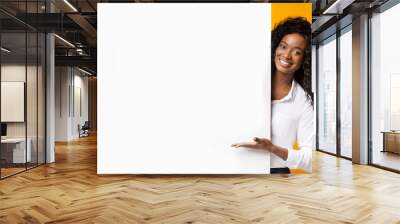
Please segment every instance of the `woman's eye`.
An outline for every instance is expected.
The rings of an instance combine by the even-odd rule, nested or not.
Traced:
[[[281,44],[279,44],[279,46],[280,48],[285,49],[287,47],[285,45]]]
[[[297,50],[295,51],[295,55],[302,55],[302,52]]]

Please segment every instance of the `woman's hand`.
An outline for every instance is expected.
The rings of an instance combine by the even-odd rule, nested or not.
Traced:
[[[253,142],[245,142],[232,144],[231,147],[239,148],[240,147],[245,147],[255,149],[259,149],[271,151],[272,150],[274,146],[271,141],[265,138],[261,138],[255,137],[254,139],[253,137]]]
[[[257,149],[266,150],[278,156],[284,160],[286,161],[288,157],[288,150],[285,148],[278,146],[274,145],[269,139],[255,137],[253,140],[255,142],[245,142],[232,144],[231,147],[239,148],[240,147],[245,147],[253,149]]]

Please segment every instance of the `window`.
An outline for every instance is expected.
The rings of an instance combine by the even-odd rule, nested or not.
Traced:
[[[400,100],[400,68],[398,58],[398,52],[400,52],[400,46],[398,42],[400,34],[396,28],[400,19],[400,5],[397,5],[379,14],[374,14],[371,20],[371,75],[370,84],[371,88],[370,109],[371,131],[372,150],[371,159],[373,164],[393,169],[400,170]]]
[[[352,34],[351,25],[342,30],[341,35],[339,39],[340,51],[340,92],[340,154],[345,157],[352,158]]]
[[[318,68],[318,95],[317,99],[318,109],[318,149],[324,151],[336,154],[336,75],[336,36],[334,35],[323,43],[319,45],[317,52],[318,56],[317,58]]]

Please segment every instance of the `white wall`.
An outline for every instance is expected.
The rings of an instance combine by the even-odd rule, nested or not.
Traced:
[[[75,137],[78,137],[79,133],[77,128],[78,124],[83,125],[85,121],[88,121],[88,77],[86,76],[83,77],[81,72],[80,71],[75,69],[74,72],[75,73],[74,78],[74,101],[75,99],[74,106],[75,104],[74,109],[75,113],[73,113],[72,126],[71,134]],[[81,111],[78,110],[80,109]]]
[[[69,94],[68,96],[69,90],[70,79],[69,68],[67,67],[56,67],[55,70],[55,141],[68,141],[68,132],[69,124],[68,126],[69,108]]]
[[[34,76],[36,77],[36,66],[29,66],[25,67],[25,65],[13,64],[7,64],[1,66],[1,81],[5,82],[9,81],[13,81],[26,82],[25,78],[27,73],[28,76],[29,86],[36,86],[36,78],[33,77]],[[28,92],[27,94],[28,98],[27,100],[28,114],[27,113],[28,118],[28,122],[30,122],[28,125],[28,138],[30,133],[36,130],[36,124],[31,124],[31,122],[36,123],[36,113],[32,113],[32,111],[36,111],[37,104],[35,100],[36,100],[36,88],[27,88]],[[7,137],[25,137],[25,122],[7,122]],[[30,130],[31,126],[33,128],[31,132]],[[3,111],[6,108],[2,108]]]
[[[7,65],[2,65],[1,68],[1,81],[18,81],[25,82],[26,68],[24,63],[24,65],[14,64],[11,64]],[[25,123],[23,122],[10,122],[12,123],[7,123],[7,136],[10,137],[25,137]],[[32,69],[32,67],[28,67],[28,71]],[[4,109],[6,108],[2,108],[2,110]],[[30,74],[30,72],[27,73]]]
[[[67,141],[79,138],[78,128],[78,124],[83,125],[88,119],[88,77],[77,69],[72,67],[56,67],[55,100],[55,118],[56,122],[55,133],[55,141]],[[81,104],[81,113],[79,108]]]

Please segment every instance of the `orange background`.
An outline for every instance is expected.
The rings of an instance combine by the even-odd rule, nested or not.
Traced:
[[[271,6],[271,29],[272,31],[275,26],[275,25],[288,17],[305,17],[311,24],[312,22],[312,3],[272,3]]]
[[[312,3],[272,3],[271,6],[271,30],[273,30],[275,26],[276,25],[280,22],[288,17],[303,17],[307,19],[311,24],[312,22]],[[290,169],[290,173],[293,174],[300,174],[305,172],[301,169]],[[298,145],[296,142],[293,146],[293,149],[298,150]]]

